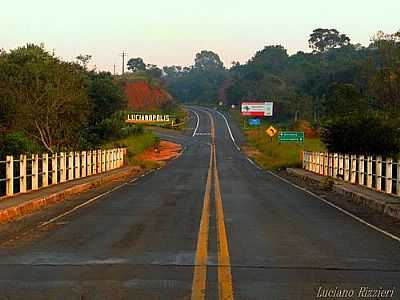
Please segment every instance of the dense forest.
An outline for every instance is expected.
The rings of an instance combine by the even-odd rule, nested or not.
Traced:
[[[214,102],[222,100],[227,104],[238,104],[242,101],[251,100],[272,100],[278,105],[280,119],[295,120],[299,118],[317,121],[328,114],[338,114],[356,109],[361,109],[367,106],[391,110],[400,108],[399,94],[400,88],[398,75],[400,71],[398,63],[400,55],[400,33],[390,34],[378,33],[372,37],[371,44],[367,47],[357,44],[352,44],[350,38],[334,29],[317,29],[310,35],[309,44],[313,51],[309,53],[299,52],[293,55],[288,55],[287,50],[281,45],[266,46],[244,64],[233,62],[229,69],[225,68],[218,55],[210,51],[202,51],[196,55],[194,66],[184,68],[177,66],[164,67],[166,85],[174,96],[184,102]]]
[[[379,32],[372,37],[370,45],[366,46],[352,43],[350,37],[335,30],[318,28],[312,32],[308,41],[312,52],[299,52],[293,55],[288,55],[287,50],[281,45],[265,46],[244,64],[233,62],[229,69],[225,67],[216,53],[209,51],[202,51],[196,55],[194,65],[189,67],[170,66],[163,68],[165,84],[173,95],[181,101],[191,103],[216,103],[221,100],[227,105],[236,105],[243,101],[258,101],[269,100],[275,103],[274,121],[278,122],[293,123],[300,119],[307,120],[321,130],[322,138],[330,150],[342,152],[371,153],[400,153],[399,133],[400,99],[400,32],[389,34]]]

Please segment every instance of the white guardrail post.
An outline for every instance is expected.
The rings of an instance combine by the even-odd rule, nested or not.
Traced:
[[[38,154],[33,154],[32,157],[32,190],[37,190],[38,188]]]
[[[106,150],[106,171],[110,170],[110,150]]]
[[[68,159],[68,180],[70,180],[74,179],[74,167],[73,160],[74,162],[73,152],[69,152]]]
[[[102,154],[101,150],[97,150],[97,156],[96,161],[97,159],[96,170],[96,174],[101,173],[101,152]]]
[[[13,160],[13,156],[6,156],[6,195],[9,196],[13,195],[14,191],[14,170],[13,166],[14,162]]]
[[[339,154],[335,153],[333,155],[333,177],[336,178],[337,178],[338,172],[338,155]]]
[[[356,155],[351,155],[350,159],[351,169],[350,178],[350,182],[354,184],[356,183],[357,169],[357,159]]]
[[[52,156],[52,183],[53,185],[58,183],[58,164],[57,153],[54,153]],[[60,162],[60,168],[62,168],[61,161]]]
[[[389,194],[393,193],[392,192],[392,181],[393,163],[393,159],[391,158],[386,158],[385,160],[386,164],[385,185],[385,192]]]
[[[82,151],[81,154],[82,161],[81,164],[81,177],[86,177],[87,175],[87,155],[86,151]]]
[[[312,166],[312,170],[315,174],[317,171],[317,160],[316,153],[314,152],[312,152],[312,162],[313,168]]]
[[[47,187],[48,185],[48,155],[47,153],[42,155],[42,185],[43,187]]]
[[[367,187],[372,188],[372,175],[373,177],[372,168],[372,156],[368,156],[367,161]]]
[[[302,166],[305,170],[325,176],[331,176],[335,178],[339,177],[346,181],[356,184],[366,186],[369,188],[373,188],[378,191],[383,191],[388,194],[395,194],[400,196],[400,161],[394,161],[393,158],[388,157],[383,160],[382,156],[371,156],[348,154],[343,154],[324,152],[314,152],[302,151]],[[116,161],[116,168],[123,165],[124,154],[126,153],[126,149],[116,149],[111,151],[111,166],[113,169],[114,163],[112,162]]]
[[[80,164],[81,166],[80,161],[81,157],[80,156],[80,152],[75,152],[75,160],[74,164],[75,174],[75,178],[80,178]]]
[[[382,189],[382,156],[377,156],[376,159],[376,189],[377,191],[381,191]]]
[[[344,162],[343,155],[341,154],[339,154],[339,175],[342,177],[344,174]]]
[[[358,157],[358,166],[359,171],[358,184],[360,185],[364,185],[364,157],[365,156],[361,155],[359,156]]]
[[[21,193],[25,193],[27,190],[27,178],[26,173],[27,163],[27,159],[26,155],[20,155],[20,176],[19,180],[20,186],[20,191]]]
[[[344,156],[344,179],[345,181],[349,181],[350,166],[349,165],[350,163],[349,156],[350,155],[346,154]]]
[[[102,161],[101,172],[105,172],[106,170],[106,150],[102,150]]]
[[[13,155],[6,156],[5,165],[5,195],[10,196],[14,195],[14,180],[19,178],[19,193],[26,193],[28,190],[28,177],[31,177],[30,190],[36,190],[42,187],[47,187],[50,183],[53,185],[77,178],[82,178],[118,168],[123,166],[126,152],[126,148],[115,148],[106,150],[93,150],[67,153],[63,152],[50,155],[46,153],[40,155],[36,154],[32,154],[29,160],[25,154],[19,155],[19,160],[14,160]],[[328,167],[328,160],[326,154],[318,153],[303,152],[303,164],[305,168],[326,172]],[[14,163],[19,161],[19,177],[14,177]],[[311,160],[321,156],[323,154],[324,159],[319,159],[319,165],[316,163],[312,164]],[[386,175],[387,180],[393,180],[390,176]],[[391,183],[385,183],[388,189]],[[387,166],[386,172],[390,172]],[[397,191],[399,190],[396,185]]]
[[[92,174],[92,151],[87,151],[87,168],[86,172],[87,176],[91,176]]]
[[[66,157],[66,153],[64,152],[62,152],[59,154],[60,158],[60,183],[62,183],[66,181],[67,175],[67,170]]]
[[[324,158],[323,153],[319,152],[318,155],[319,153],[320,166],[319,171],[319,175],[323,175],[324,169]]]

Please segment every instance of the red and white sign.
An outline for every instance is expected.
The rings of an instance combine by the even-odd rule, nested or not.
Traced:
[[[242,102],[241,107],[241,114],[244,116],[260,116],[258,117],[272,116],[273,114],[273,102]]]

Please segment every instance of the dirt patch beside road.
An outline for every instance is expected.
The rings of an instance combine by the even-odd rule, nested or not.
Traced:
[[[182,146],[178,144],[171,142],[162,140],[159,144],[147,150],[141,154],[135,157],[138,160],[161,162],[164,162],[170,160],[179,156],[182,150]]]

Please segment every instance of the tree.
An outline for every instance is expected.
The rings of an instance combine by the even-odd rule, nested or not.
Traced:
[[[223,63],[220,59],[219,55],[211,51],[203,50],[201,52],[196,54],[194,67],[200,69],[206,70],[215,69],[223,69]]]
[[[53,152],[63,147],[72,147],[78,144],[81,127],[85,127],[90,109],[89,102],[84,85],[84,75],[81,69],[77,68],[75,64],[63,62],[51,55],[42,48],[35,45],[29,45],[13,50],[0,58],[0,106],[4,115],[2,121],[7,128],[22,132],[28,136],[37,140],[49,151]]]
[[[366,155],[378,155],[397,156],[400,146],[400,124],[399,119],[391,118],[388,114],[380,112],[364,112],[362,113],[355,113],[343,116],[338,116],[329,120],[323,124],[322,136],[322,140],[325,144],[330,152],[337,153],[346,153]]]
[[[309,41],[310,48],[314,49],[314,51],[319,52],[325,52],[330,49],[343,47],[350,44],[350,38],[344,34],[340,34],[336,29],[325,29],[319,28],[314,30],[310,37]]]
[[[97,72],[89,72],[89,77],[87,91],[88,89],[88,95],[90,99],[92,110],[89,120],[90,125],[94,125],[100,122],[105,119],[110,118],[115,113],[126,108],[127,100],[124,92],[121,86],[115,83],[111,73],[107,72],[95,73]]]
[[[146,71],[149,76],[156,79],[160,79],[162,75],[162,71],[161,69],[156,66],[158,65],[151,64],[147,64],[147,71]]]
[[[132,58],[127,61],[128,70],[129,70],[133,72],[141,71],[145,71],[146,69],[146,65],[143,60],[142,58]]]
[[[84,55],[80,54],[80,55],[76,57],[77,60],[80,65],[85,69],[87,69],[87,66],[91,59],[92,59],[92,55]]]
[[[360,93],[356,86],[352,84],[339,84],[335,83],[330,86],[324,102],[325,114],[329,117],[342,116],[351,114],[357,112],[368,110],[368,103],[366,99]]]
[[[369,92],[377,101],[379,107],[387,111],[398,113],[400,113],[400,32],[392,34],[385,34],[382,32],[378,32],[373,38],[373,44],[372,46],[376,48],[378,53],[378,59],[374,61],[369,59],[369,66],[370,71],[372,68],[372,74],[369,74],[368,83],[368,88]]]
[[[288,55],[286,49],[280,45],[276,45],[274,46],[267,46],[262,50],[257,52],[254,56],[249,63],[254,69],[262,70],[266,72],[278,74],[284,70],[288,62]]]

